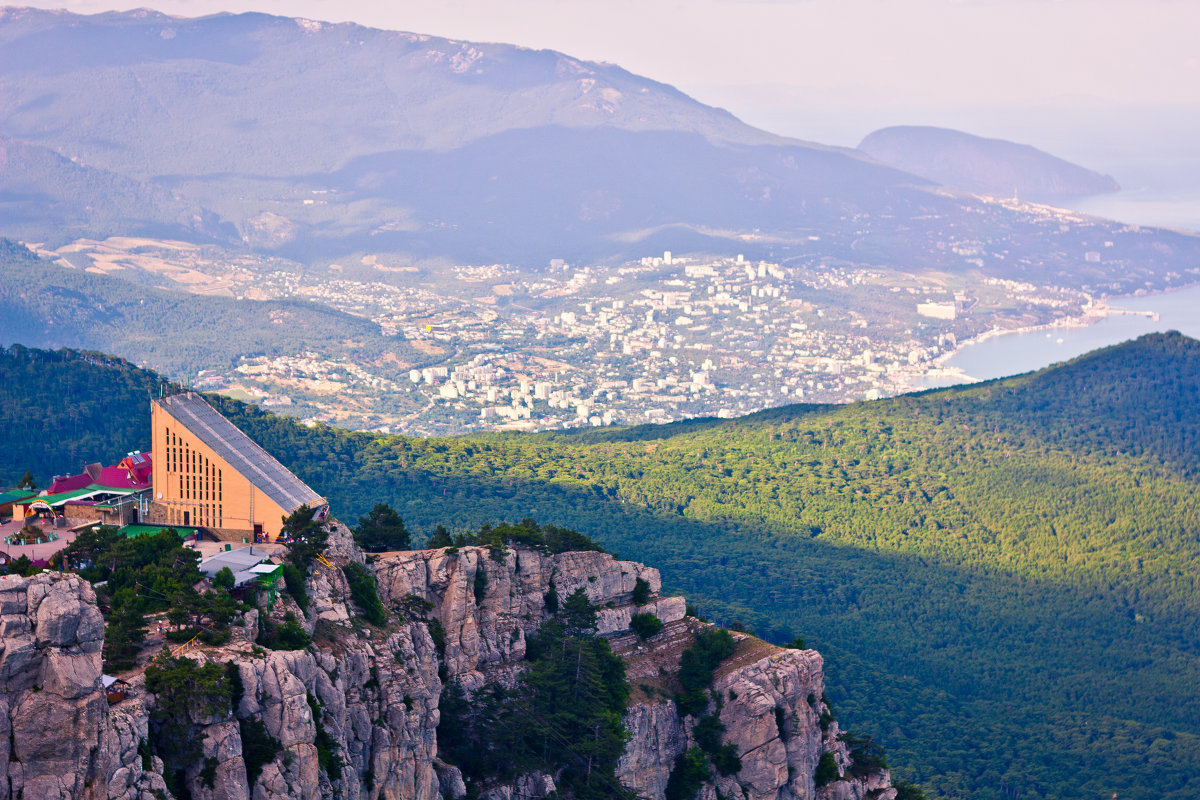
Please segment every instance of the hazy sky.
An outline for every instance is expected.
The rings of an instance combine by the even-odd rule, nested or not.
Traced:
[[[1200,119],[1200,0],[499,0],[336,0],[159,0],[151,6],[164,12],[192,16],[222,11],[255,10],[479,40],[500,41],[559,50],[587,59],[608,61],[678,87],[705,102],[725,107],[752,123],[780,133],[839,144],[851,144],[877,126],[901,123],[950,124],[990,135],[1039,139],[1043,147],[1078,139],[1081,126],[1098,128],[1096,145],[1130,135],[1115,129],[1143,127],[1147,136],[1192,141]],[[122,7],[111,0],[72,0],[66,7],[85,14]],[[1120,108],[1134,104],[1152,108],[1141,121]],[[34,0],[33,5],[61,8],[62,2]]]

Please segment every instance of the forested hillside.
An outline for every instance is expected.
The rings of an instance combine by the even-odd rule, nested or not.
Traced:
[[[283,300],[257,301],[194,294],[145,286],[44,261],[16,242],[0,239],[0,344],[48,345],[117,352],[133,361],[152,365],[173,375],[194,375],[198,370],[230,366],[242,355],[294,355],[308,350],[336,356],[352,350],[360,362],[369,363],[385,355],[399,358],[390,362],[396,372],[407,369],[402,360],[419,358],[403,338],[384,336],[375,322],[307,302]]]
[[[418,534],[449,518],[460,529],[525,516],[578,529],[622,554],[661,567],[665,580],[723,622],[738,620],[777,642],[800,634],[829,658],[832,700],[848,727],[875,734],[906,769],[899,772],[945,798],[1190,798],[1200,793],[1200,702],[1192,688],[1200,683],[1200,505],[1194,495],[1200,456],[1200,343],[1175,334],[1149,336],[1038,373],[971,386],[839,407],[788,407],[737,420],[579,433],[422,440],[306,428],[232,401],[218,401],[227,415],[332,500],[336,515],[353,520],[379,498],[389,500]],[[144,413],[144,391],[128,370],[114,369],[108,395],[114,420]],[[7,423],[2,476],[22,473],[20,436]],[[0,379],[19,387],[30,360],[6,357]]]
[[[62,350],[53,352],[14,345],[0,351],[0,438],[0,487],[12,487],[28,469],[34,474],[37,486],[44,489],[55,474],[76,474],[85,464],[100,461],[110,465],[132,450],[151,451],[151,434],[148,415],[151,400],[165,382],[155,373],[135,367],[124,360],[99,353]]]

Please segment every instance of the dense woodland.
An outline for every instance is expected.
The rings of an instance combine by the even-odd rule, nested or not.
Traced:
[[[1037,373],[971,386],[837,407],[792,406],[736,420],[617,430],[425,440],[302,426],[234,401],[214,400],[230,418],[332,501],[336,515],[353,520],[384,501],[397,509],[416,543],[446,522],[451,534],[495,521],[528,517],[578,530],[621,554],[662,568],[667,590],[682,591],[708,615],[725,623],[739,622],[780,643],[801,635],[826,655],[831,699],[843,723],[885,745],[898,774],[944,798],[1191,798],[1200,794],[1200,701],[1193,688],[1200,683],[1200,507],[1194,491],[1200,468],[1200,343],[1170,334],[1150,336]],[[0,356],[0,381],[38,393],[6,392],[0,402],[0,482],[14,482],[29,466],[43,480],[54,452],[75,453],[80,428],[102,448],[146,423],[146,373],[87,354],[69,356],[73,398],[52,397],[34,377],[52,356],[21,351]],[[24,431],[5,422],[21,415],[42,441],[32,459]],[[57,417],[69,408],[79,409],[74,423]]]

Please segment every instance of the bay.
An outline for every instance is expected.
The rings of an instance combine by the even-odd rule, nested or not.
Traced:
[[[1076,328],[1062,328],[1004,334],[979,342],[966,344],[945,363],[947,367],[958,368],[971,378],[985,380],[1031,371],[1073,358],[1093,350],[1126,341],[1148,333],[1176,330],[1193,338],[1200,338],[1200,283],[1177,290],[1149,295],[1110,298],[1108,303],[1112,308],[1157,312],[1158,321],[1139,315],[1114,314],[1094,324]]]

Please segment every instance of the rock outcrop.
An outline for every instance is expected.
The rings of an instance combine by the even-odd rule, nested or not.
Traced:
[[[7,780],[0,783],[0,798],[104,798],[111,765],[107,750],[101,746],[109,725],[108,705],[101,687],[101,652],[105,627],[91,585],[76,577],[45,574],[31,578],[0,576],[0,762],[7,770]]]
[[[664,686],[702,623],[686,616],[682,598],[661,598],[658,571],[595,551],[552,554],[534,549],[465,547],[386,554],[371,563],[382,599],[393,615],[382,629],[357,620],[342,569],[313,568],[305,624],[315,643],[303,651],[271,651],[254,644],[259,612],[250,611],[228,644],[189,650],[187,658],[219,664],[237,687],[231,708],[222,713],[191,712],[201,756],[172,776],[153,746],[152,713],[160,699],[147,691],[143,672],[127,673],[128,697],[110,707],[101,684],[102,618],[91,586],[74,576],[0,577],[0,764],[7,764],[7,781],[0,781],[0,800],[59,798],[162,800],[181,779],[194,800],[363,799],[436,800],[466,796],[467,786],[458,769],[438,758],[439,701],[449,680],[471,692],[494,682],[511,686],[520,676],[528,637],[550,618],[548,595],[569,596],[580,588],[597,609],[598,629],[625,660],[633,697],[624,719],[631,736],[616,776],[640,797],[661,800],[677,758],[693,745],[694,718],[681,718]],[[823,661],[814,651],[783,650],[739,634],[736,652],[715,673],[709,712],[717,713],[742,762],[740,772],[708,780],[698,798],[862,800],[893,800],[886,771],[857,778],[834,725],[822,727]],[[500,799],[545,797],[555,791],[555,775],[536,772],[480,789],[479,796]],[[328,552],[337,567],[364,558],[339,525]],[[652,612],[667,624],[646,642],[629,633],[630,618],[637,612]],[[818,789],[812,777],[824,752],[833,753],[845,778]],[[633,600],[640,579],[649,595],[639,606]]]

